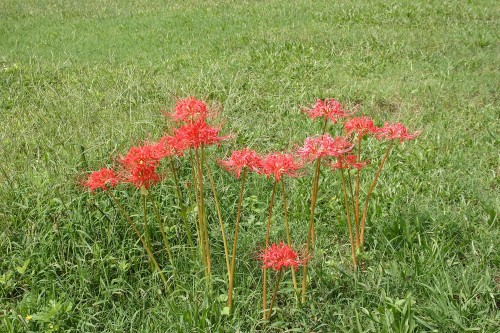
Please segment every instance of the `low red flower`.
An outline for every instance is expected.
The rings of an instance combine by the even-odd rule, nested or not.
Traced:
[[[309,137],[305,139],[303,148],[302,146],[297,150],[297,154],[305,161],[310,162],[318,158],[327,156],[331,156],[335,157],[350,151],[353,149],[353,144],[344,138],[338,136],[334,138],[329,134],[325,134],[318,137]]]
[[[160,175],[156,173],[156,167],[150,166],[145,166],[141,167],[135,167],[131,169],[125,170],[125,174],[122,181],[134,184],[137,188],[141,188],[143,186],[148,189],[152,185],[158,183],[161,179]]]
[[[278,271],[284,268],[291,267],[296,268],[304,262],[299,259],[297,254],[288,246],[281,241],[279,245],[273,244],[262,252],[260,255],[260,259],[263,263],[264,268],[272,269]]]
[[[138,188],[144,185],[147,189],[151,185],[158,182],[160,180],[160,176],[156,172],[156,168],[159,163],[159,157],[163,155],[163,148],[157,146],[157,144],[147,144],[136,147],[132,147],[126,155],[122,157],[119,161],[123,168],[123,181],[133,183]]]
[[[182,121],[188,123],[193,123],[204,119],[208,117],[209,113],[208,109],[206,105],[203,101],[197,100],[194,96],[190,96],[177,102],[174,108],[174,112],[170,114],[167,113],[166,115],[177,121]]]
[[[235,172],[237,178],[240,178],[241,172],[245,167],[252,171],[258,171],[261,164],[261,160],[257,153],[253,150],[247,148],[243,148],[245,149],[233,151],[230,157],[226,160],[220,160],[219,163],[221,165],[229,171]]]
[[[394,123],[390,123],[386,122],[383,127],[379,128],[377,132],[377,137],[380,141],[380,139],[386,139],[393,140],[398,139],[401,143],[405,140],[412,140],[420,135],[419,131],[415,132],[412,134],[408,133],[407,128],[402,124],[398,122]]]
[[[219,136],[220,128],[210,126],[202,119],[193,123],[189,123],[184,125],[179,128],[174,130],[174,134],[171,140],[178,142],[175,145],[186,148],[198,148],[203,145],[205,146],[215,144],[220,144],[221,141],[229,138],[229,136]]]
[[[330,165],[333,170],[338,169],[349,169],[354,168],[359,170],[364,167],[370,163],[368,160],[362,162],[357,160],[357,156],[355,155],[352,154],[348,155],[342,155],[338,156],[337,161],[334,163]]]
[[[346,111],[342,109],[342,107],[340,103],[334,99],[326,99],[324,100],[318,99],[312,108],[303,110],[309,118],[313,119],[322,117],[328,119],[334,123],[336,123],[340,118],[344,118],[350,116]]]
[[[300,169],[302,166],[295,162],[295,156],[291,154],[281,153],[271,153],[261,158],[261,163],[259,168],[258,173],[262,174],[267,175],[268,179],[272,174],[274,176],[276,181],[280,181],[281,177],[285,174],[292,177],[296,176],[296,171]]]
[[[357,133],[358,137],[361,137],[367,134],[373,134],[377,133],[377,128],[374,124],[373,120],[368,117],[364,116],[362,117],[355,117],[350,119],[344,123],[344,128],[348,135],[353,133]]]
[[[87,188],[93,192],[100,187],[102,190],[106,190],[108,186],[113,187],[119,182],[119,178],[113,169],[103,168],[98,171],[92,172],[85,181],[83,181],[81,185]]]

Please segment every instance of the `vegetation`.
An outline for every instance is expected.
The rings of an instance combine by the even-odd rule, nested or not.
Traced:
[[[500,245],[499,216],[500,132],[498,34],[499,8],[494,1],[310,1],[123,1],[2,1],[0,5],[0,263],[0,332],[295,332],[462,332],[466,331],[495,332],[500,321]],[[284,269],[271,320],[266,326],[262,320],[261,265],[255,258],[262,249],[273,183],[250,173],[246,179],[238,238],[239,255],[236,264],[234,313],[226,316],[227,290],[226,262],[216,212],[209,212],[209,237],[215,241],[212,251],[213,288],[207,292],[202,263],[193,259],[181,238],[185,235],[173,181],[165,179],[158,209],[175,222],[169,229],[178,277],[170,294],[158,274],[154,274],[142,245],[113,202],[100,193],[89,194],[78,184],[79,176],[125,154],[132,144],[161,136],[167,126],[161,111],[171,110],[177,98],[193,95],[220,106],[218,117],[234,139],[210,150],[210,156],[226,157],[244,145],[263,152],[291,149],[322,129],[299,112],[319,98],[337,98],[347,109],[371,116],[377,123],[400,121],[423,134],[411,144],[395,145],[375,188],[371,195],[364,244],[357,257],[358,271],[353,270],[341,181],[337,173],[321,173],[315,213],[315,253],[308,263],[308,302],[297,307],[289,271]],[[312,169],[305,178],[285,179],[290,229],[298,247],[305,245],[310,213]],[[233,231],[241,181],[215,165],[212,170],[227,227]],[[141,192],[122,190],[130,209],[142,216]],[[286,240],[282,214],[273,214],[273,234]],[[158,233],[151,244],[161,250],[163,241]],[[180,178],[190,173],[188,164],[179,169]],[[185,207],[192,221],[196,206]],[[277,194],[274,205],[283,207],[282,197]],[[208,195],[206,207],[214,207],[213,197]],[[364,192],[370,186],[368,178],[360,187]],[[166,266],[170,259],[165,255],[158,259]],[[378,162],[366,167],[374,173]]]

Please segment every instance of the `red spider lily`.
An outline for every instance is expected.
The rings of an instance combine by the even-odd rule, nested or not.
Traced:
[[[156,167],[152,166],[145,166],[141,167],[135,167],[131,169],[125,171],[125,174],[122,181],[134,184],[137,188],[141,188],[143,185],[147,189],[152,185],[158,183],[161,179],[160,175],[156,174]]]
[[[295,162],[295,156],[291,154],[281,153],[272,153],[262,157],[260,167],[258,173],[266,175],[268,178],[272,175],[274,175],[276,182],[280,181],[281,177],[285,174],[292,177],[296,176],[296,171],[300,169],[303,166]]]
[[[318,158],[327,156],[331,156],[335,157],[350,151],[353,149],[353,144],[344,138],[339,136],[332,138],[329,134],[325,134],[318,137],[310,137],[306,138],[304,142],[304,146],[297,150],[297,154],[305,161],[310,162]]]
[[[131,148],[128,153],[119,160],[124,170],[123,182],[127,182],[132,183],[139,188],[143,186],[147,188],[151,185],[160,181],[160,177],[156,172],[156,168],[159,163],[160,156],[163,156],[164,152],[161,144],[147,144],[140,146]]]
[[[344,128],[348,135],[353,133],[357,133],[359,138],[360,137],[367,134],[374,134],[377,132],[377,128],[374,124],[373,120],[368,117],[365,116],[361,117],[355,117],[350,119],[344,123]]]
[[[412,134],[408,133],[407,128],[402,124],[398,122],[394,123],[390,123],[386,122],[383,127],[377,129],[377,137],[380,141],[380,139],[387,139],[392,140],[399,139],[401,143],[405,140],[411,140],[419,136],[420,132],[418,131]]]
[[[321,117],[328,119],[335,123],[339,120],[338,119],[347,117],[350,115],[346,111],[342,109],[342,107],[340,103],[334,99],[326,99],[324,100],[318,99],[312,108],[303,110],[309,118],[313,119]]]
[[[276,271],[280,271],[283,268],[291,267],[296,268],[304,262],[303,260],[299,259],[297,253],[290,247],[282,242],[281,241],[279,245],[273,244],[263,251],[260,255],[260,259],[263,263],[264,268],[272,269]]]
[[[352,168],[360,170],[362,168],[366,166],[371,162],[367,160],[362,162],[357,160],[357,156],[352,154],[349,155],[340,155],[335,163],[331,164],[331,168],[334,170],[339,169],[350,169]]]
[[[171,140],[177,142],[174,147],[177,146],[185,149],[190,148],[196,149],[203,145],[205,146],[215,144],[220,144],[221,141],[229,138],[229,136],[219,136],[220,128],[210,126],[202,119],[193,123],[189,123],[184,125],[179,128],[174,130],[174,134]]]
[[[100,187],[102,190],[106,190],[108,186],[113,187],[119,182],[119,178],[113,169],[103,168],[98,171],[92,172],[85,181],[83,181],[81,185],[87,188],[93,192]]]
[[[206,105],[203,101],[197,100],[194,96],[190,96],[177,102],[174,108],[174,112],[170,114],[167,113],[166,115],[177,121],[182,121],[188,123],[193,123],[199,120],[203,120],[208,117],[209,113]]]
[[[220,160],[219,163],[221,165],[229,171],[234,172],[237,178],[240,178],[241,172],[245,167],[253,171],[258,171],[261,164],[261,159],[255,151],[247,148],[243,148],[245,149],[233,151],[231,156],[226,160]]]

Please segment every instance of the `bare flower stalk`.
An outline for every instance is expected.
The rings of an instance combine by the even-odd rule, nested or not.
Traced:
[[[274,306],[277,295],[278,290],[282,275],[282,270],[281,268],[278,272],[277,282],[276,283],[273,294],[271,302],[270,307],[267,313],[267,318],[265,312],[265,319],[269,320],[272,313],[273,306]]]
[[[204,150],[202,147],[202,160],[206,168],[214,198],[217,213],[222,236],[224,251],[227,271],[229,276],[230,272],[230,269],[228,249],[226,235],[222,216],[219,202],[211,169],[209,165],[206,161],[205,156]]]
[[[385,154],[382,159],[378,169],[372,182],[365,199],[363,213],[361,221],[361,228],[360,247],[363,246],[364,242],[364,233],[366,220],[367,216],[368,206],[369,200],[374,189],[381,171],[388,156],[393,145],[394,140],[391,140],[388,146]]]
[[[282,178],[281,182],[282,186],[282,196],[284,208],[284,212],[285,228],[287,240],[287,245],[292,248],[291,240],[291,236],[289,227],[288,210],[285,192],[284,180]],[[291,267],[293,285],[294,287],[294,293],[297,304],[299,303],[298,288],[297,284],[295,268]],[[272,310],[272,306],[271,304],[271,308]],[[280,273],[281,275],[281,270]]]
[[[230,268],[229,280],[228,301],[228,306],[231,312],[232,311],[233,303],[233,291],[234,283],[235,261],[237,249],[237,244],[239,228],[239,224],[241,215],[241,210],[243,199],[243,195],[245,182],[247,174],[247,167],[243,171],[241,183],[241,187],[238,202],[237,213],[234,233],[233,242],[231,261]]]
[[[314,228],[314,215],[317,196],[318,189],[320,168],[321,158],[319,157],[316,161],[314,174],[313,181],[311,201],[310,212],[310,218],[306,245],[305,256],[307,258],[309,258],[310,252],[314,246],[313,236]],[[302,288],[302,303],[306,302],[305,301],[305,297],[307,286],[307,272],[308,264],[307,262],[303,265]]]
[[[176,192],[177,197],[179,206],[180,208],[182,217],[186,231],[187,239],[188,237],[188,242],[191,248],[194,248],[194,242],[193,244],[192,234],[189,226],[185,208],[181,195],[176,169],[172,158],[170,158],[170,167],[174,180]]]
[[[353,267],[356,271],[357,266],[356,253],[356,247],[354,243],[354,239],[352,226],[350,216],[349,202],[347,194],[347,188],[344,175],[344,171],[341,168],[341,179],[343,188],[345,205],[346,211],[346,216],[348,224],[349,236],[350,234],[351,251],[353,263]]]
[[[137,228],[133,222],[130,216],[111,191],[107,189],[104,191],[110,196],[113,201],[118,207],[122,215],[133,229],[143,246],[147,253],[150,259],[160,276],[165,285],[166,289],[170,292],[170,287],[168,281],[164,275],[150,248],[148,247],[146,242]]]
[[[275,195],[276,190],[278,181],[275,181],[272,192],[269,205],[269,210],[267,226],[266,233],[265,246],[266,250],[269,247],[270,229],[272,214]],[[263,303],[264,319],[266,319],[267,299],[267,269],[265,266],[263,269]]]

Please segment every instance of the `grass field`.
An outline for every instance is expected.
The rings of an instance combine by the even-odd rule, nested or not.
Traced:
[[[499,6],[495,1],[184,1],[69,1],[2,0],[0,10],[0,332],[467,332],[498,332],[500,328],[500,238],[498,213],[500,209]],[[239,253],[235,311],[232,317],[221,315],[227,290],[222,250],[216,221],[211,222],[215,271],[213,292],[206,293],[200,264],[191,260],[182,246],[175,248],[181,279],[176,292],[166,295],[158,278],[152,279],[145,253],[113,205],[103,195],[89,195],[75,182],[84,171],[100,169],[140,140],[158,137],[166,126],[161,110],[171,110],[176,98],[192,95],[221,105],[220,117],[225,131],[236,138],[209,153],[217,158],[244,144],[264,152],[292,148],[320,130],[299,111],[319,98],[331,97],[379,121],[401,121],[412,130],[422,130],[422,136],[394,151],[375,190],[360,271],[351,271],[347,228],[337,220],[341,207],[339,178],[329,172],[322,175],[317,210],[318,249],[311,264],[309,303],[297,308],[284,291],[278,300],[278,309],[268,326],[260,322],[260,265],[254,258],[262,243],[271,183],[260,177],[250,177],[244,206],[239,247],[249,250]],[[301,245],[306,235],[311,175],[288,181],[292,234]],[[229,230],[233,224],[239,183],[222,169],[215,170]],[[171,181],[167,180],[161,188],[163,213],[175,217]],[[132,208],[140,200],[134,191],[124,191]],[[278,238],[284,230],[276,228]]]

